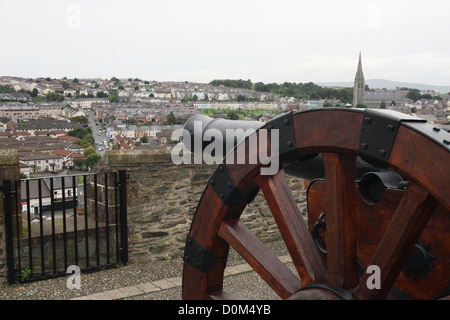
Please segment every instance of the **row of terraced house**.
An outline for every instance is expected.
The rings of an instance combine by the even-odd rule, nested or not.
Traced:
[[[53,119],[49,120],[37,119],[32,119],[27,121],[17,122],[3,116],[0,120],[0,149],[18,149],[21,173],[28,177],[35,173],[50,171],[53,172],[73,168],[77,165],[77,160],[84,160],[83,152],[85,148],[75,143],[79,138],[68,136],[67,133],[71,130],[81,127],[81,124]]]

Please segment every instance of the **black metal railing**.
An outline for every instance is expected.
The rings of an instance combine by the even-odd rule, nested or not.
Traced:
[[[126,171],[119,172],[97,173],[67,176],[51,176],[21,180],[20,182],[3,181],[5,235],[7,280],[9,284],[64,275],[69,266],[76,265],[83,272],[128,263],[126,187]]]

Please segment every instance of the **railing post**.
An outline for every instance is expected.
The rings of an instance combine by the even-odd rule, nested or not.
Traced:
[[[3,190],[4,212],[5,234],[6,263],[6,269],[7,283],[11,285],[15,282],[14,258],[13,249],[14,251],[13,240],[13,226],[12,209],[11,200],[12,202],[11,193],[11,181],[4,180],[3,183]]]
[[[121,241],[120,245],[121,257],[122,262],[125,266],[128,261],[128,243],[127,220],[127,211],[126,188],[126,184],[127,176],[125,170],[119,170],[119,198],[120,208],[119,206],[120,214],[120,227]]]

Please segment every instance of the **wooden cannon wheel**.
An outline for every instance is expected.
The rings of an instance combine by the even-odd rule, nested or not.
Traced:
[[[449,163],[449,134],[415,118],[397,112],[367,109],[324,109],[286,114],[273,120],[255,133],[260,138],[264,135],[270,140],[269,130],[279,128],[281,168],[275,175],[261,175],[262,162],[254,164],[235,164],[236,147],[219,165],[210,179],[198,204],[187,239],[184,257],[183,282],[183,299],[239,299],[236,296],[223,290],[223,278],[230,244],[282,299],[386,299],[409,254],[437,205],[450,212]],[[397,208],[393,208],[393,216],[369,263],[380,268],[380,289],[370,289],[367,285],[370,273],[358,274],[357,265],[357,244],[355,210],[355,163],[358,156],[375,165],[392,169],[409,179],[404,195]],[[325,263],[314,243],[310,232],[304,221],[286,180],[283,168],[297,158],[313,154],[322,154],[325,178],[327,255]],[[259,190],[263,193],[294,264],[298,276],[288,269],[240,220],[240,215]],[[246,146],[246,160],[250,157],[247,138],[244,142]]]

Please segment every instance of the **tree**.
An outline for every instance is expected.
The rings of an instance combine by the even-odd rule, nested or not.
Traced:
[[[90,133],[86,135],[82,140],[82,141],[85,145],[88,144],[93,145],[95,142],[93,135]]]
[[[108,94],[102,91],[97,91],[96,96],[98,98],[108,98]]]
[[[380,109],[386,109],[386,104],[384,100],[383,100],[380,106]]]
[[[82,124],[88,124],[89,120],[88,117],[82,116],[75,116],[77,117],[72,117],[68,119],[71,121],[76,122]]]
[[[92,135],[92,128],[88,127],[81,127],[83,128],[78,128],[71,130],[67,133],[69,136],[76,137],[82,139],[87,135],[90,134]]]
[[[144,136],[140,138],[140,141],[143,143],[147,143],[148,141],[148,140],[147,136]]]
[[[137,123],[137,119],[135,118],[130,118],[125,121],[125,122],[130,125],[136,125]]]
[[[102,157],[95,153],[94,154],[90,154],[86,159],[86,165],[90,168],[92,168],[101,158]]]
[[[109,96],[109,102],[119,102],[120,100],[118,95],[113,95],[115,94]]]
[[[46,101],[49,102],[60,102],[64,101],[65,97],[59,93],[55,92],[51,92],[46,95]]]
[[[229,113],[228,111],[228,116],[229,116],[231,120],[238,120],[239,118],[239,114],[235,111],[230,111]]]
[[[74,143],[76,143],[80,145],[84,148],[87,148],[93,145],[91,144],[94,144],[94,139],[92,135],[90,134],[88,135],[87,135],[81,140]]]
[[[218,86],[223,85],[227,87],[237,88],[250,89],[250,91],[253,87],[253,84],[250,79],[246,81],[241,79],[237,80],[233,80],[227,79],[225,80],[214,80],[210,82],[211,85]]]
[[[173,113],[174,112],[170,112],[168,116],[167,117],[167,122],[170,124],[176,124],[177,122],[177,120]]]
[[[14,88],[12,86],[8,85],[0,85],[0,93],[12,93],[16,92]]]
[[[30,92],[31,97],[36,97],[37,96],[39,92],[37,88],[34,88],[31,92],[31,94]]]
[[[65,89],[69,88],[70,85],[69,84],[67,81],[61,81],[60,83],[63,87]]]
[[[92,154],[96,154],[96,153],[95,149],[91,146],[90,146],[86,148],[83,153],[84,156],[87,157]]]
[[[419,90],[417,89],[410,89],[408,93],[406,94],[406,98],[410,99],[414,101],[417,101],[421,99],[421,95]]]
[[[81,168],[86,164],[86,160],[84,159],[73,159],[74,166],[77,168]]]
[[[267,86],[263,83],[262,82],[258,82],[254,84],[254,90],[258,92],[269,92],[269,90]]]

